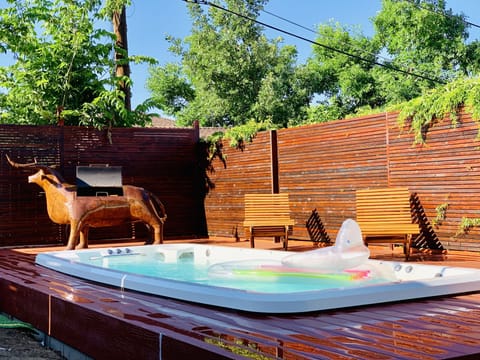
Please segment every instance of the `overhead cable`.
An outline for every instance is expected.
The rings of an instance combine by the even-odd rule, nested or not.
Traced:
[[[192,3],[200,5],[206,5],[226,12],[249,21],[256,23],[265,27],[285,34],[310,43],[355,59],[382,67],[408,75],[440,84],[446,84],[443,81],[419,74],[401,69],[391,65],[372,60],[367,59],[361,56],[353,54],[343,50],[339,49],[314,41],[307,38],[268,24],[257,19],[252,18],[229,9],[225,8],[206,0],[182,0],[188,3]]]
[[[433,9],[423,6],[413,0],[402,0],[400,1],[405,1],[411,4],[420,9],[426,10],[436,14],[438,14],[448,18],[458,18],[464,23],[471,26],[478,28],[480,28],[480,25],[478,25],[472,22],[466,20],[460,16],[447,14],[443,11],[437,11]]]
[[[286,22],[310,32],[318,35],[317,31],[303,25],[297,23],[293,21],[280,16],[273,13],[264,9],[263,8],[262,12]],[[340,41],[343,45],[351,47],[360,52],[380,58],[386,61],[390,61],[390,59],[384,56],[379,55],[368,51],[353,44],[349,44],[345,42],[340,40]]]

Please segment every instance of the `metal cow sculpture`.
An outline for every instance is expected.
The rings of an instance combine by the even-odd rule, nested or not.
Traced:
[[[38,171],[34,174],[28,177],[28,182],[38,184],[45,191],[48,215],[52,221],[58,224],[70,224],[70,232],[66,249],[83,248],[88,248],[88,232],[90,227],[104,227],[118,225],[133,221],[141,221],[147,224],[153,230],[154,236],[153,244],[159,244],[163,242],[163,226],[167,217],[164,206],[154,194],[142,188],[129,185],[123,185],[123,196],[83,196],[77,197],[76,187],[65,182],[60,174],[50,167],[35,163],[22,164],[14,162],[7,156],[8,161],[14,168],[31,168]],[[75,246],[78,239],[79,243]]]

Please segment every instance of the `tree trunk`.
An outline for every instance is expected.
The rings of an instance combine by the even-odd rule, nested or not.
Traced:
[[[113,14],[113,26],[116,39],[116,46],[119,48],[115,50],[115,57],[116,65],[115,72],[117,77],[125,76],[130,78],[130,69],[128,59],[127,27],[125,6],[123,6],[120,13],[116,10]],[[128,111],[131,111],[131,90],[127,83],[122,80],[119,85],[120,90],[124,92],[125,96],[125,106]]]

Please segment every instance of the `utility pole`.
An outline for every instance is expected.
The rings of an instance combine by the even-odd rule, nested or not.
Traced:
[[[117,48],[115,51],[115,73],[118,78],[123,76],[130,77],[130,70],[128,58],[127,24],[126,17],[126,11],[125,6],[122,6],[120,11],[113,11],[113,27],[116,38],[116,44]],[[125,106],[128,111],[131,111],[131,90],[129,86],[125,81],[121,81],[119,87],[121,91],[125,94]]]

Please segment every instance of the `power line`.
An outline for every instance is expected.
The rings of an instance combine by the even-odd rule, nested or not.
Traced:
[[[415,2],[414,0],[399,0],[401,1],[405,1],[410,3],[416,7],[420,9],[426,10],[433,13],[449,18],[456,18],[460,20],[464,23],[471,26],[478,28],[480,28],[480,25],[474,23],[466,20],[460,16],[456,15],[452,15],[448,14],[443,11],[438,11],[427,7]]]
[[[314,30],[310,28],[285,18],[281,16],[275,14],[264,9],[263,8],[262,12],[266,13],[272,16],[291,24],[315,34],[317,34],[318,33]]]
[[[315,34],[316,35],[318,34],[317,31],[288,19],[273,13],[264,9],[261,11],[279,19],[286,22]],[[343,45],[348,46],[365,54],[366,54],[383,59],[385,61],[390,61],[390,59],[386,57],[382,56],[378,54],[372,53],[368,51],[353,44],[351,44],[344,42],[340,40],[340,41]]]
[[[400,2],[404,1],[410,3],[416,7],[421,10],[426,10],[438,15],[440,15],[449,18],[453,18],[457,19],[470,26],[476,27],[480,28],[480,25],[467,21],[463,17],[459,15],[451,15],[444,12],[436,11],[430,8],[421,5],[416,3],[415,0],[397,0]],[[354,44],[348,43],[341,40],[337,40],[342,44],[358,51],[364,54],[370,55],[383,60],[383,62],[388,62],[392,59],[379,54],[370,52],[363,48],[358,47]],[[264,9],[261,10],[261,11],[271,16],[281,20],[305,30],[318,35],[318,32],[311,28],[300,24],[286,18],[273,13]],[[400,62],[396,64],[407,68],[409,64]],[[426,72],[422,70],[421,74],[426,74]]]
[[[440,84],[446,84],[443,81],[419,74],[400,69],[394,66],[376,61],[373,61],[357,55],[311,40],[307,38],[268,24],[261,21],[222,7],[206,0],[182,0],[188,3],[192,3],[200,5],[205,5],[210,6],[247,20],[256,23],[265,27],[285,34],[321,47],[322,47],[331,51],[339,53],[358,60],[386,68],[398,72]]]

